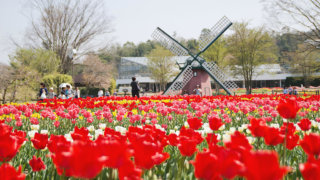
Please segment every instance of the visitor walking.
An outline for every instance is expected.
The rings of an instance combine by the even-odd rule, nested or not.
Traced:
[[[76,87],[74,92],[75,94],[75,98],[80,98],[80,91],[78,87]]]
[[[199,85],[198,84],[196,89],[194,89],[196,95],[202,96],[202,91]]]
[[[293,89],[294,88],[290,87],[288,89],[288,94],[291,95],[293,94]]]
[[[66,99],[65,92],[66,91],[61,91],[59,96],[57,97],[60,99]]]
[[[136,97],[140,98],[139,92],[140,90],[138,83],[139,82],[137,82],[135,77],[132,77],[131,87],[132,91],[132,97],[138,96]]]
[[[73,92],[70,86],[71,85],[66,85],[66,88],[65,95],[67,99],[70,98],[74,97],[73,96]]]
[[[100,90],[98,92],[98,97],[102,97],[103,95],[103,91],[100,87]]]
[[[285,87],[284,86],[283,94],[288,94],[288,89]]]
[[[51,87],[50,86],[49,91],[47,98],[50,99],[51,99],[55,98],[56,94],[54,93],[54,89],[55,88]]]
[[[48,92],[47,88],[46,88],[44,83],[40,83],[40,88],[39,92],[38,99],[46,99],[46,97],[48,93]]]
[[[110,95],[109,91],[107,90],[106,89],[105,96],[109,97]]]
[[[293,87],[293,95],[298,95],[298,93],[296,87]]]

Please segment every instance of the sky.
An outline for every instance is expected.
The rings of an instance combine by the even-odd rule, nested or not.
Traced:
[[[142,42],[148,40],[156,27],[160,27],[169,34],[176,32],[179,37],[183,37],[187,39],[192,38],[198,38],[202,29],[212,27],[221,17],[226,16],[233,22],[240,21],[249,21],[252,26],[259,26],[267,23],[265,11],[263,9],[263,5],[260,0],[104,0],[107,15],[112,18],[112,24],[113,32],[108,35],[108,39],[113,39],[113,42],[122,44],[128,41],[136,43]],[[23,40],[27,28],[30,28],[30,10],[28,7],[28,0],[0,0],[0,62],[5,63],[9,62],[8,55],[13,52],[15,48],[13,40],[18,42]]]

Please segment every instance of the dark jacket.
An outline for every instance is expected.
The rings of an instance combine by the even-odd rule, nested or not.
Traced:
[[[132,81],[131,84],[132,91],[139,91],[140,89],[137,82],[136,81]]]
[[[48,95],[48,91],[47,88],[41,88],[40,87],[39,94],[39,98],[41,96],[43,89],[45,90],[46,94],[47,95]]]

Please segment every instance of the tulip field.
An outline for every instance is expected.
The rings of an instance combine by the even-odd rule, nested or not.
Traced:
[[[128,97],[109,97],[59,100],[55,99],[34,103],[10,104],[0,106],[0,179],[97,179],[101,180],[108,179],[235,179],[262,180],[291,179],[320,179],[320,96],[257,95],[225,96],[221,95],[208,97],[190,96],[161,96],[143,97],[139,99]]]

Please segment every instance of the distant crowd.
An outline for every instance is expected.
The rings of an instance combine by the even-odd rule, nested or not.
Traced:
[[[78,87],[75,88],[75,90],[72,89],[70,85],[68,85],[61,87],[60,94],[58,95],[54,92],[54,88],[52,87],[49,88],[49,92],[44,83],[40,83],[40,88],[39,92],[38,97],[39,100],[48,99],[58,98],[61,99],[78,98],[80,98],[80,91]]]
[[[284,87],[283,94],[295,95],[299,95],[298,94],[296,87],[288,87],[290,88]]]
[[[38,99],[40,100],[47,99],[51,99],[56,98],[60,99],[79,98],[81,97],[79,88],[77,87],[73,90],[71,86],[71,85],[66,84],[65,86],[59,87],[60,91],[60,94],[57,95],[54,91],[54,88],[52,87],[49,88],[49,92],[44,83],[40,83],[40,89],[38,95]],[[99,89],[97,96],[98,97],[109,96],[111,95],[109,91],[107,89],[104,94],[104,92],[103,89]],[[115,91],[113,94],[113,96],[117,96],[117,92]]]

